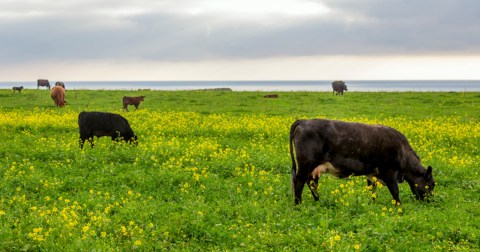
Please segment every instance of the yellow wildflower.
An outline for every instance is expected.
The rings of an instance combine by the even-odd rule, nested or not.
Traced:
[[[337,241],[341,240],[341,236],[337,234],[337,235],[334,236],[334,240]]]

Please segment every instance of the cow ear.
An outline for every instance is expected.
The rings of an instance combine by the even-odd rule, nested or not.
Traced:
[[[430,180],[432,177],[432,167],[430,166],[428,166],[427,171],[426,170],[424,177],[426,178],[424,179]]]

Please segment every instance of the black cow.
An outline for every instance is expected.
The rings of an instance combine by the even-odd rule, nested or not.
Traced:
[[[13,92],[18,91],[19,93],[25,88],[23,86],[19,86],[19,87],[16,86],[12,88],[13,90]]]
[[[38,79],[37,82],[37,89],[42,86],[42,87],[44,86],[48,88],[49,90],[50,88],[50,84],[48,80],[44,79]]]
[[[80,148],[83,148],[84,143],[87,138],[93,148],[94,145],[93,140],[94,136],[100,137],[105,136],[110,136],[112,139],[112,141],[117,141],[124,140],[124,141],[137,144],[137,137],[132,130],[128,122],[125,118],[120,115],[111,113],[97,112],[84,112],[79,113],[78,121],[80,134]]]
[[[347,86],[344,81],[333,81],[332,84],[333,94],[339,94],[343,95],[343,91],[348,91],[347,88]]]
[[[321,119],[298,120],[291,125],[290,138],[290,152],[292,160],[292,169],[291,180],[296,204],[301,203],[304,184],[307,183],[315,200],[319,200],[318,191],[318,179],[322,173],[328,173],[340,178],[363,175],[367,176],[369,185],[372,185],[372,178],[376,177],[379,181],[387,186],[396,203],[400,204],[398,184],[406,180],[416,198],[421,199],[432,195],[435,183],[430,165],[427,170],[422,166],[419,158],[410,145],[406,137],[395,129],[380,125],[371,125]]]
[[[64,82],[57,81],[55,84],[55,86],[60,86],[64,88],[65,90],[65,86]]]

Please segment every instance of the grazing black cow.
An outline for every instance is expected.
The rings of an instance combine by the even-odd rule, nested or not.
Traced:
[[[290,152],[292,159],[292,167],[291,182],[296,204],[301,203],[304,184],[307,183],[315,200],[319,200],[318,191],[318,179],[322,173],[328,173],[340,178],[364,175],[369,179],[369,184],[372,184],[372,178],[376,177],[379,181],[387,186],[396,203],[400,204],[398,184],[405,180],[409,183],[411,190],[418,200],[432,195],[435,183],[430,165],[427,170],[422,166],[419,158],[410,145],[406,137],[395,129],[380,125],[371,125],[321,119],[312,120],[298,120],[291,125],[290,138]]]
[[[127,111],[128,113],[128,105],[133,105],[135,106],[135,110],[137,110],[139,105],[141,101],[144,101],[145,96],[132,97],[124,96],[122,101],[123,105],[123,109]]]
[[[18,86],[20,87],[15,87],[11,88],[13,89],[13,92],[18,91],[20,94],[21,92],[24,88],[23,86]]]
[[[37,82],[37,89],[42,86],[43,88],[43,86],[48,87],[49,90],[50,88],[50,84],[48,80],[44,79],[38,79]]]
[[[333,81],[332,84],[333,94],[339,94],[343,95],[344,90],[345,91],[349,91],[347,89],[347,86],[344,81]]]
[[[94,136],[100,137],[105,136],[110,136],[112,139],[112,141],[116,141],[125,140],[123,141],[137,144],[138,139],[132,130],[128,122],[125,118],[120,115],[111,113],[97,112],[84,112],[79,113],[78,121],[80,134],[80,148],[83,148],[84,143],[87,138],[93,148],[94,145],[93,140]]]

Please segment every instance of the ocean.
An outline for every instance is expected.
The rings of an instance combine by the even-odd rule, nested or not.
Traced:
[[[194,90],[224,88],[229,88],[235,91],[332,91],[331,85],[331,81],[321,80],[315,81],[310,81],[64,81],[67,90],[78,90],[82,89],[93,90],[137,90],[141,89],[160,90]],[[359,81],[350,81],[346,80],[348,91],[367,92],[375,92],[379,91],[388,92],[480,92],[480,80],[417,80],[419,81],[411,80],[387,81],[383,80]],[[37,89],[36,81],[26,81],[24,82],[0,82],[0,89],[10,89],[14,86],[24,86],[25,89]],[[54,85],[55,81],[50,81],[51,85]]]

